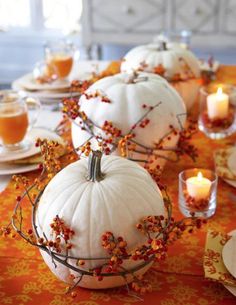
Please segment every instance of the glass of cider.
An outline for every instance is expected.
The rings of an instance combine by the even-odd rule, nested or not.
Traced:
[[[0,92],[0,132],[1,150],[5,151],[14,152],[23,151],[29,149],[30,143],[25,138],[27,132],[35,123],[39,114],[40,104],[39,100],[27,97],[23,98],[18,94],[12,91],[6,91],[8,90]],[[29,116],[29,112],[33,111],[34,113],[33,117]]]
[[[72,69],[74,59],[74,55],[75,49],[73,44],[69,42],[62,40],[59,41],[49,42],[45,44],[45,58],[48,66],[52,70],[56,72],[58,79],[64,79],[68,77]]]

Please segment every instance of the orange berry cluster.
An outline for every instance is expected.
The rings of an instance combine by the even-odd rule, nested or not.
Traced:
[[[162,64],[160,64],[156,66],[153,68],[153,73],[157,74],[161,76],[165,76],[164,75],[166,71],[166,70]]]
[[[94,98],[100,98],[100,101],[106,103],[111,103],[111,101],[108,97],[104,95],[98,90],[97,90],[94,92],[90,93],[84,92],[84,96],[85,96],[87,100]]]
[[[113,126],[113,123],[108,121],[105,121],[102,127],[102,130],[106,132],[105,133],[106,135],[110,135],[115,138],[119,138],[122,134],[122,131],[119,129]]]
[[[83,153],[87,158],[91,152],[92,148],[91,147],[91,142],[89,141],[87,142],[82,146],[77,148],[76,149],[77,153],[81,156]]]
[[[91,84],[92,83],[86,80],[84,81],[77,80],[73,80],[71,83],[71,84],[70,88],[71,92],[80,92],[81,94],[85,93],[83,92],[88,89]]]
[[[54,240],[46,240],[45,238],[41,237],[38,239],[38,243],[43,246],[47,246],[58,253],[62,253],[63,249],[70,250],[73,246],[70,240],[73,236],[75,234],[73,230],[72,230],[66,226],[64,221],[58,216],[56,216],[53,220],[53,221],[50,225],[54,234]]]
[[[28,240],[29,242],[35,244],[36,242],[36,238],[32,229],[31,228],[27,230],[27,234]]]
[[[147,280],[142,277],[144,276],[136,276],[134,279],[134,280],[131,285],[132,289],[140,294],[144,294],[145,293],[150,292],[152,291],[152,287],[151,283]]]
[[[120,236],[116,238],[114,236],[112,232],[105,232],[102,236],[102,245],[103,247],[108,253],[111,257],[108,265],[104,270],[104,272],[111,273],[117,272],[119,266],[123,263],[123,259],[129,258],[128,257],[128,255],[126,247],[127,247],[127,242]]]
[[[162,231],[163,229],[163,222],[165,219],[163,215],[159,215],[161,216],[148,216],[141,219],[140,223],[137,224],[136,227],[139,231],[145,234],[148,233],[158,233]]]
[[[50,181],[56,173],[61,170],[61,164],[58,158],[55,157],[55,153],[59,146],[59,143],[55,141],[44,139],[45,140],[37,139],[35,146],[40,147],[40,148],[43,159],[43,162],[40,164],[39,169],[43,170],[44,169],[47,173],[47,177],[48,177]]]
[[[66,113],[71,119],[75,119],[79,116],[80,112],[80,107],[77,98],[69,97],[71,98],[65,98],[62,100],[63,106],[63,110],[62,108],[63,113]]]
[[[172,77],[171,81],[174,82],[176,82],[181,81],[181,77],[180,73],[175,73]]]
[[[196,124],[194,121],[190,121],[188,126],[187,128],[180,131],[179,134],[179,141],[178,141],[176,154],[179,156],[181,156],[185,154],[189,156],[192,160],[195,160],[198,156],[198,152],[196,148],[191,144],[189,144],[189,140],[192,138],[193,134],[197,132]]]
[[[128,134],[121,138],[118,143],[118,148],[120,149],[120,153],[122,157],[127,157],[127,152],[130,152],[135,150],[136,146],[136,144],[130,142],[131,139],[135,137],[135,134],[131,133],[132,134]]]
[[[0,236],[6,237],[10,235],[12,232],[12,228],[9,226],[2,226],[0,229]]]
[[[20,184],[21,185],[26,188],[29,187],[29,179],[27,177],[20,175],[13,175],[12,178],[13,182],[14,180],[14,185],[15,189],[19,189],[20,188]],[[17,201],[19,201],[18,199]]]

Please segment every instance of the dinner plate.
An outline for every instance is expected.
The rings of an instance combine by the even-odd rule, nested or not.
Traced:
[[[223,261],[225,266],[229,272],[232,276],[236,277],[236,247],[235,249],[236,241],[236,230],[234,230],[230,232],[229,235],[234,235],[234,239],[232,238],[227,242],[223,248],[222,255]],[[236,295],[236,287],[231,286],[227,285],[224,285],[226,289],[228,289],[235,297]]]
[[[63,141],[61,137],[54,132],[47,129],[41,128],[33,128],[26,136],[26,140],[30,141],[30,146],[28,150],[24,151],[17,152],[13,152],[5,151],[0,153],[0,163],[5,162],[9,162],[15,160],[17,160],[32,156],[40,152],[40,148],[34,145],[36,141],[38,138],[58,141],[59,143],[63,143]]]
[[[236,147],[233,147],[230,154],[227,159],[227,163],[228,167],[232,173],[236,176]],[[236,181],[227,179],[224,180],[229,184],[234,187],[236,187]]]
[[[31,164],[23,165],[3,163],[0,163],[0,175],[10,175],[23,173],[31,171],[38,169],[39,164]]]
[[[41,102],[45,102],[49,103],[61,101],[63,97],[64,98],[65,98],[73,96],[74,97],[80,95],[80,93],[78,92],[62,92],[38,91],[32,92],[28,91],[23,88],[18,84],[17,83],[13,83],[12,85],[12,89],[18,91],[20,91],[28,96],[33,97],[31,98],[36,98],[40,99]]]

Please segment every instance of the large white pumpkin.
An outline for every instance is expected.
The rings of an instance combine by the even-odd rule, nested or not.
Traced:
[[[136,136],[135,141],[147,147],[152,147],[170,131],[169,125],[173,125],[176,129],[180,129],[180,122],[183,127],[186,119],[186,109],[183,100],[168,82],[163,78],[155,74],[139,72],[133,82],[127,82],[128,74],[122,73],[101,79],[92,85],[79,100],[80,108],[96,126],[102,127],[105,121],[111,121],[115,127],[120,128],[124,136],[130,131],[132,126],[142,117],[147,113],[148,107],[143,109],[143,104],[154,107],[159,103],[161,104],[152,110],[146,117],[151,121],[145,128],[137,127],[134,131]],[[76,119],[72,126],[72,138],[74,147],[78,147],[91,137],[91,134],[84,130],[79,126],[80,119]],[[88,95],[98,91],[100,91],[110,99],[111,103],[107,103],[101,102],[101,98],[87,98]],[[174,136],[162,145],[174,148],[178,140],[178,136]],[[132,153],[128,156],[134,159],[147,160],[147,154],[136,153]],[[106,137],[100,128],[94,127],[93,131],[95,135],[102,135]],[[153,167],[157,164],[163,166],[165,161],[159,158],[152,163]],[[92,138],[93,149],[97,149],[97,141]],[[119,154],[116,150],[114,153]]]
[[[75,233],[72,240],[73,247],[69,252],[69,256],[89,258],[110,257],[103,248],[101,244],[101,237],[104,232],[109,231],[113,233],[115,237],[122,236],[127,242],[128,246],[128,250],[134,250],[138,245],[147,243],[147,238],[137,230],[136,225],[143,217],[150,215],[165,215],[165,211],[161,193],[159,189],[147,171],[137,164],[124,158],[113,156],[103,156],[101,162],[101,170],[99,170],[99,152],[94,152],[94,157],[90,163],[90,173],[88,176],[88,160],[84,159],[71,164],[58,173],[50,182],[46,188],[40,200],[36,217],[36,223],[40,237],[43,237],[43,231],[49,241],[52,237],[52,230],[50,226],[54,217],[58,215],[70,229],[73,229]],[[126,280],[121,276],[104,277],[103,281],[99,281],[93,276],[85,275],[79,285],[82,287],[99,289],[124,285]],[[50,256],[46,252],[41,251],[42,256],[51,270],[57,277],[63,281],[71,283],[70,274],[78,275],[79,274],[56,261],[57,267],[55,267]],[[92,260],[86,262],[84,266],[86,270],[100,266],[105,261],[98,261]],[[144,262],[129,260],[121,265],[129,269],[135,267]],[[150,266],[150,264],[139,270],[138,274],[143,274]],[[76,260],[68,259],[69,263],[76,267]],[[132,276],[128,276],[128,281],[132,281]]]
[[[140,70],[158,74],[162,72],[164,77],[168,80],[181,95],[186,104],[187,110],[191,108],[197,96],[200,85],[200,66],[197,59],[193,53],[177,44],[160,42],[159,43],[155,43],[139,46],[132,49],[125,55],[124,60],[121,65],[121,71],[125,72],[133,70]],[[165,69],[161,72],[160,64]]]

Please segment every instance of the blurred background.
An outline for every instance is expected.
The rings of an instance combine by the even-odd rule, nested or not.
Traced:
[[[217,60],[225,64],[236,64],[236,0],[118,0],[10,0],[0,0],[0,84],[1,88],[9,86],[14,79],[32,70],[35,63],[43,58],[43,45],[49,40],[65,38],[72,41],[78,49],[77,55],[81,60],[88,59],[101,59],[105,60],[120,59],[129,49],[135,45],[151,42],[160,34],[174,39],[186,42],[199,58],[207,59],[211,54]]]

